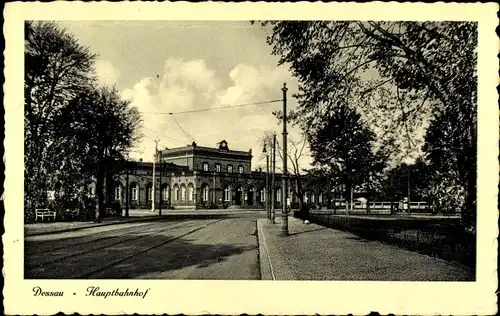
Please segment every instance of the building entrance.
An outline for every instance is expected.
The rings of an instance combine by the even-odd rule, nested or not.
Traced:
[[[247,205],[251,206],[255,204],[253,202],[254,200],[254,190],[255,192],[254,188],[250,188],[247,193]]]
[[[235,204],[237,205],[241,205],[242,203],[242,194],[243,192],[241,187],[237,189],[235,197]]]

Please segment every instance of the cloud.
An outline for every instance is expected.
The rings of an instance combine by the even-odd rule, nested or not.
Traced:
[[[190,144],[193,139],[201,146],[215,146],[222,138],[227,140],[230,148],[247,151],[251,148],[255,156],[252,162],[254,168],[262,164],[261,157],[262,145],[258,142],[266,131],[273,130],[279,133],[281,129],[271,111],[281,109],[282,102],[260,105],[255,105],[191,113],[167,114],[200,110],[281,99],[282,95],[281,89],[283,82],[288,82],[292,92],[296,92],[296,85],[286,69],[242,64],[236,65],[229,73],[221,74],[210,68],[203,59],[187,60],[171,58],[165,61],[163,73],[154,78],[144,78],[130,88],[122,91],[122,97],[133,99],[133,103],[143,114],[143,134],[146,135],[138,146],[137,151],[142,153],[133,157],[151,161],[154,151],[154,142],[150,139],[158,139],[161,147],[176,147]],[[228,85],[223,82],[228,76],[230,80]],[[290,134],[297,133],[292,128]]]
[[[95,68],[97,76],[99,81],[102,85],[111,86],[117,83],[118,80],[120,76],[120,72],[113,66],[111,62],[104,60],[97,60],[95,64]]]

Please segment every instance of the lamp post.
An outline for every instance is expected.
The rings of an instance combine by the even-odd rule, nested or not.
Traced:
[[[285,82],[282,89],[283,93],[283,113],[282,117],[283,121],[283,133],[282,131],[283,139],[283,164],[282,187],[282,227],[281,236],[289,236],[288,226],[287,197],[287,180],[288,176],[287,163],[287,135],[286,120],[287,108],[286,110],[287,103],[287,99],[286,97],[288,88],[286,86]]]
[[[276,133],[273,133],[273,137],[272,158],[272,172],[271,189],[272,193],[271,202],[271,221],[274,225],[275,221],[275,193],[274,195],[275,189],[275,176],[276,156]]]
[[[266,156],[266,168],[265,187],[265,201],[266,215],[268,219],[270,219],[270,215],[268,199],[269,193],[268,195],[269,189],[269,164],[269,156],[267,152],[266,145],[265,143],[263,147],[263,152]]]

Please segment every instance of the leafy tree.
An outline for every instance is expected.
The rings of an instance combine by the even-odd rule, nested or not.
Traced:
[[[91,84],[93,80],[92,69],[95,55],[90,53],[88,48],[81,46],[73,36],[53,22],[39,21],[26,21],[25,26],[25,104],[25,204],[27,217],[34,206],[39,205],[45,201],[48,177],[59,165],[51,163],[50,155],[59,141],[54,135],[54,121],[62,108],[68,104],[69,100]]]
[[[345,188],[343,195],[346,200],[350,199],[351,190],[362,187],[367,188],[375,176],[381,173],[385,166],[386,156],[383,149],[375,151],[373,147],[375,140],[375,135],[369,128],[357,111],[345,105],[340,105],[333,107],[322,123],[311,128],[308,139],[315,165],[327,167],[329,173],[333,179],[337,179],[336,183],[341,185]]]
[[[76,147],[74,152],[79,154],[81,158],[78,162],[83,174],[90,176],[95,179],[97,200],[96,209],[96,220],[100,221],[100,216],[103,212],[105,199],[110,203],[112,198],[113,177],[118,172],[117,167],[122,166],[126,153],[134,144],[138,137],[137,131],[141,123],[141,118],[137,109],[131,106],[131,102],[120,98],[118,91],[114,88],[101,87],[103,88],[92,88],[76,96],[64,110],[59,118],[61,137],[70,137]],[[65,156],[61,158],[68,161],[74,161],[71,156]]]
[[[410,179],[410,201],[424,200],[429,202],[433,199],[433,195],[429,194],[428,188],[430,179],[429,177],[430,167],[421,157],[414,162],[416,163],[409,165],[405,163],[402,163],[387,171],[384,183],[382,195],[384,199],[392,201],[398,201],[408,196],[408,179]]]
[[[357,104],[372,120],[372,124],[378,129],[377,136],[388,141],[383,145],[394,145],[396,150],[405,151],[417,147],[410,139],[417,134],[419,125],[430,117],[440,116],[449,133],[458,139],[453,143],[447,138],[448,147],[458,164],[449,164],[450,174],[455,174],[463,184],[465,201],[462,214],[466,224],[475,225],[476,129],[477,80],[476,70],[477,22],[424,22],[328,21],[312,22],[270,21],[263,24],[273,30],[267,40],[272,47],[272,52],[280,57],[279,64],[287,64],[299,82],[299,92],[296,96],[299,106],[292,116],[297,118],[303,127],[320,124],[333,105],[328,100],[342,101],[346,104]]]

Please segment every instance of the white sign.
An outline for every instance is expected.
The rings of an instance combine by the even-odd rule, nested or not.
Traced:
[[[47,191],[47,199],[50,200],[55,200],[55,191]]]

